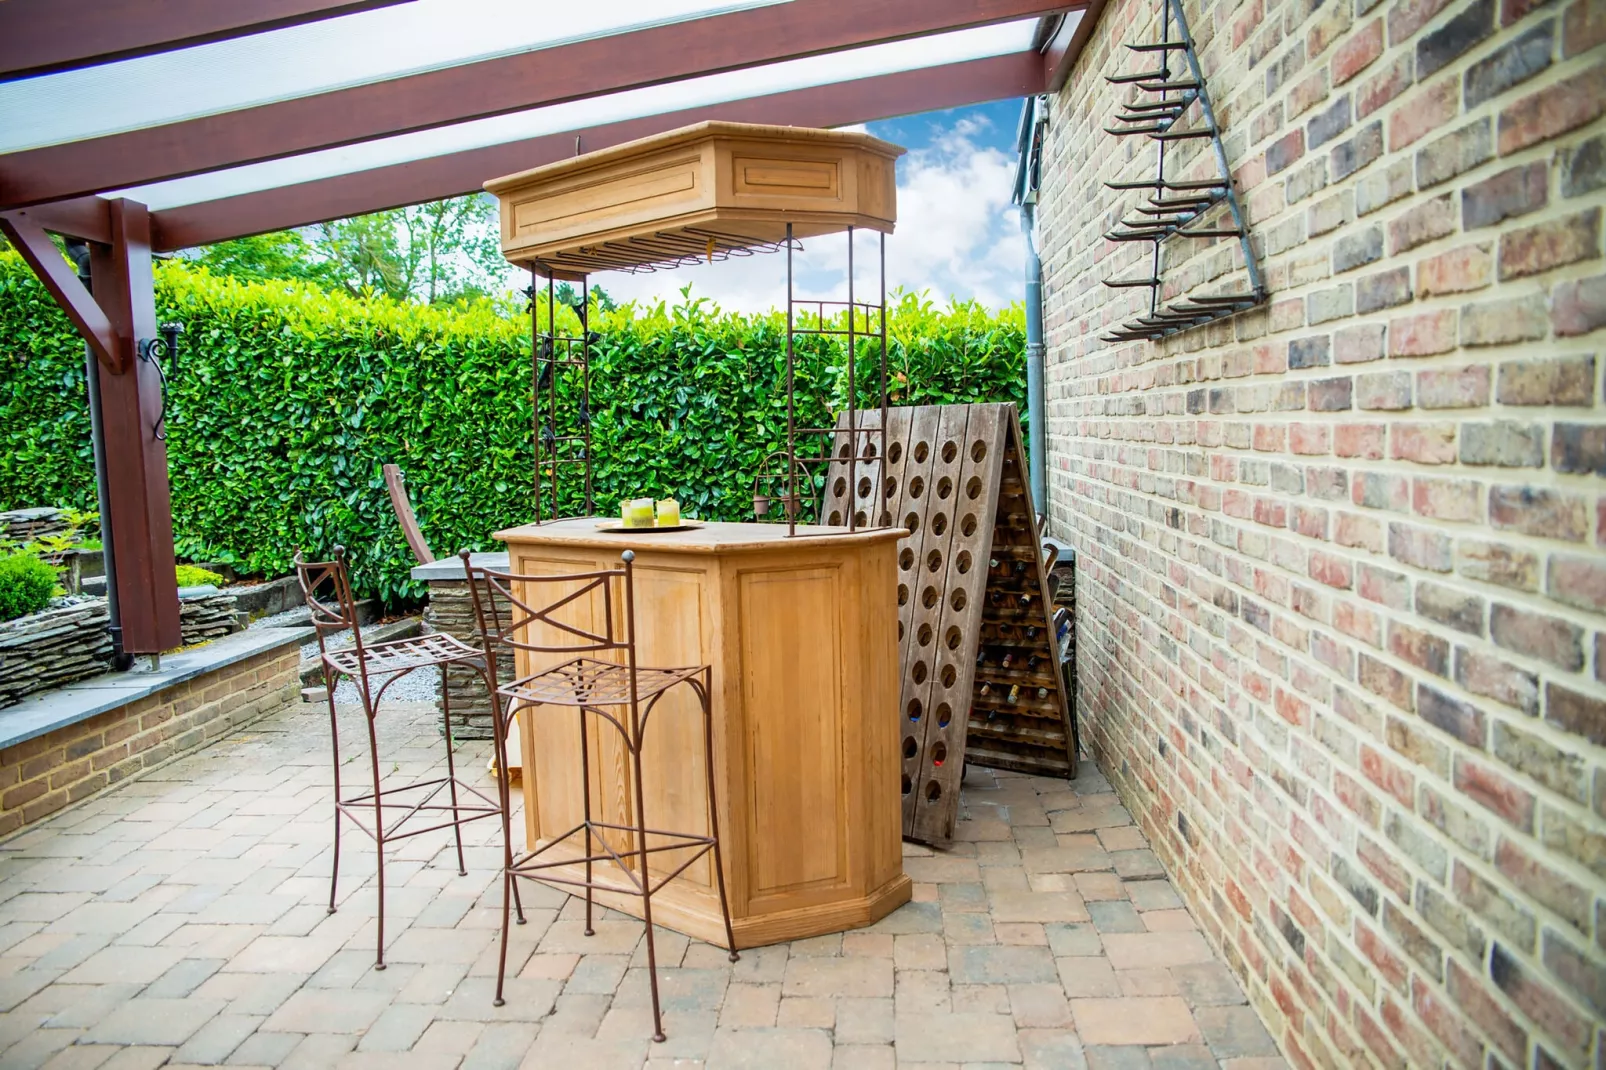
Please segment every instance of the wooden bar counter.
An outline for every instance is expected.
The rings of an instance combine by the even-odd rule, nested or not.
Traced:
[[[522,526],[501,532],[514,573],[553,575],[618,567],[623,550],[634,550],[638,657],[646,667],[713,666],[712,714],[717,816],[736,946],[750,947],[869,925],[911,898],[901,862],[898,711],[897,528],[827,535],[836,529],[799,527],[799,537],[787,538],[785,525],[717,523],[679,532],[601,533],[597,518]],[[664,697],[648,722],[643,749],[645,814],[647,827],[706,835],[708,830],[700,703],[684,685]],[[577,825],[582,814],[578,716],[574,709],[548,706],[521,713],[526,843],[539,844]],[[717,945],[725,942],[709,854],[653,896],[654,921]],[[589,714],[593,817],[623,824],[634,820],[633,801],[616,732]],[[584,626],[603,604],[576,598],[556,619]],[[653,873],[668,872],[685,859],[680,851],[653,854]],[[598,896],[598,901],[639,916],[639,898]],[[521,654],[520,676],[546,666]],[[542,601],[562,596],[549,586]],[[537,642],[556,642],[556,630]]]

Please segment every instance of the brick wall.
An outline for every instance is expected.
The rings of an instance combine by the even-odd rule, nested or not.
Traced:
[[[298,687],[299,647],[293,645],[254,656],[0,752],[0,834],[6,834],[166,760],[201,747],[234,728],[294,699]]]
[[[1187,7],[1272,297],[1267,307],[1157,343],[1107,344],[1098,335],[1135,312],[1141,291],[1105,289],[1101,278],[1144,273],[1149,247],[1101,240],[1135,196],[1103,190],[1103,179],[1152,177],[1153,145],[1103,134],[1119,99],[1102,74],[1139,69],[1118,43],[1156,39],[1157,0],[1112,0],[1052,110],[1038,226],[1046,279],[1051,530],[1077,547],[1080,698],[1087,739],[1295,1066],[1606,1067],[1606,480],[1606,420],[1601,416],[1606,310],[1601,217],[1606,192],[1606,4],[1598,0],[1189,0]],[[1171,240],[1165,274],[1188,284],[1230,283],[1234,246]],[[1199,148],[1181,178],[1215,173]]]

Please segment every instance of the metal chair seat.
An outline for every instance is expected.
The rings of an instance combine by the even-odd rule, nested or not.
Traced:
[[[323,655],[324,662],[337,672],[354,677],[365,670],[370,674],[382,674],[450,663],[481,660],[481,651],[448,634],[434,633],[355,648],[351,647],[327,652]]]
[[[498,688],[499,695],[515,700],[515,708],[525,705],[551,705],[585,707],[629,705],[631,701],[631,672],[628,666],[584,657],[578,657]],[[705,670],[703,666],[668,669],[637,667],[635,673],[637,702],[646,702],[679,683],[696,678]]]

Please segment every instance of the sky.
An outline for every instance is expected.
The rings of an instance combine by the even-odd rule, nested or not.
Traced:
[[[1024,246],[1018,214],[1010,200],[1015,169],[1015,136],[1021,102],[1013,100],[880,121],[857,128],[910,150],[897,161],[898,212],[895,232],[886,239],[887,287],[926,292],[941,306],[950,298],[973,299],[995,309],[1023,299]],[[707,296],[726,309],[753,313],[785,305],[785,256],[768,254],[645,274],[606,272],[590,278],[617,300],[676,301],[689,283],[692,297]],[[845,234],[807,240],[794,261],[799,296],[843,301],[847,292]],[[865,232],[855,238],[855,298],[874,297],[878,280],[877,235]]]

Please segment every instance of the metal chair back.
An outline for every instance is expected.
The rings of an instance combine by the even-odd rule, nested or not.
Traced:
[[[326,651],[326,636],[350,629],[355,649],[360,658],[363,646],[344,548],[337,544],[329,561],[307,561],[301,552],[295,553],[294,562],[298,579],[319,643],[321,653]]]

